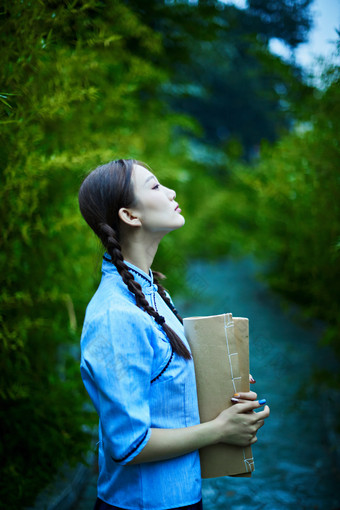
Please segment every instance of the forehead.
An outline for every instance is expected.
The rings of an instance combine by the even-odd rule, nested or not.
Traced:
[[[138,165],[134,165],[133,170],[132,177],[136,189],[144,187],[145,184],[147,180],[154,176],[152,172],[151,172],[146,168],[142,166],[137,164]]]

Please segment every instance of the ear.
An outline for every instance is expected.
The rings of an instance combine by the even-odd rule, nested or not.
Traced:
[[[121,208],[118,212],[118,215],[121,221],[130,226],[135,227],[141,226],[141,222],[137,215],[130,209],[125,208]]]

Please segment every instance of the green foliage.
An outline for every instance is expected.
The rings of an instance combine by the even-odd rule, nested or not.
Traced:
[[[340,126],[340,108],[339,67],[330,67],[323,80],[329,84],[323,92],[316,92],[314,100],[310,103],[308,121],[297,124],[294,131],[272,146],[263,143],[260,160],[252,167],[241,168],[235,178],[248,188],[249,204],[244,210],[244,216],[252,218],[251,241],[246,247],[265,260],[270,261],[267,277],[272,287],[290,299],[301,303],[310,316],[323,319],[329,327],[322,341],[331,345],[340,359],[340,317],[339,313],[340,293],[338,284],[340,277],[339,241],[340,237],[340,180],[339,176],[340,148],[338,137]]]
[[[8,510],[30,504],[62,463],[78,460],[88,450],[90,438],[83,426],[93,420],[83,404],[87,401],[79,373],[79,338],[85,308],[98,281],[98,247],[78,213],[77,194],[83,175],[99,164],[118,157],[134,157],[158,163],[166,152],[174,124],[189,127],[189,120],[168,114],[159,102],[149,99],[167,74],[150,63],[151,57],[163,52],[159,36],[143,25],[123,3],[88,1],[59,2],[34,0],[4,2],[1,16],[1,34],[3,46],[0,69],[3,87],[1,94],[1,173],[0,212],[2,223],[1,250],[1,304],[0,357],[1,441],[0,498]],[[140,49],[138,55],[130,52],[129,46],[137,41]],[[177,155],[166,163],[173,166]]]

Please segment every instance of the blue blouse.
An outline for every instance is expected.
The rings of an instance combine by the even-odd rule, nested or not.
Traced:
[[[199,424],[199,417],[193,360],[186,360],[174,353],[168,339],[160,325],[148,314],[136,306],[134,295],[130,292],[113,264],[104,259],[102,267],[102,277],[99,287],[87,307],[81,341],[81,373],[84,384],[99,416],[99,462],[98,497],[109,504],[128,509],[163,510],[193,504],[201,500],[201,477],[198,451],[167,460],[129,465],[130,461],[144,448],[150,438],[151,428],[180,428]],[[145,297],[189,348],[182,325],[159,294],[153,281],[152,272],[148,275],[132,264],[126,262],[136,281],[141,285]]]

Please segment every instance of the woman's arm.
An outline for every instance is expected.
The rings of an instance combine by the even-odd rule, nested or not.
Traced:
[[[172,429],[162,429],[152,428],[150,439],[143,449],[129,464],[135,464],[163,460],[183,455],[208,445],[214,444],[222,442],[239,446],[249,446],[257,441],[256,434],[258,430],[264,423],[264,419],[268,417],[270,412],[267,405],[262,411],[254,412],[254,410],[260,407],[259,401],[248,401],[248,402],[236,404],[220,413],[214,420],[204,423],[186,428]]]

